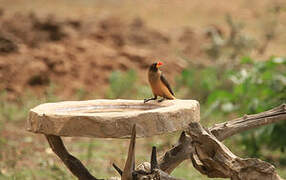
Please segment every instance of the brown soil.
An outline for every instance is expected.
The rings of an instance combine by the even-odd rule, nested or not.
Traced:
[[[185,62],[171,56],[174,54],[173,44],[179,44],[181,49],[185,50],[187,56],[200,54],[198,35],[188,28],[184,30],[178,39],[172,39],[170,35],[151,28],[147,27],[142,19],[136,18],[130,23],[124,23],[120,19],[113,16],[92,21],[69,19],[60,20],[53,16],[40,17],[32,13],[15,13],[6,15],[5,10],[1,10],[0,23],[1,28],[0,35],[0,89],[7,91],[11,98],[17,97],[28,90],[40,93],[51,83],[58,84],[57,94],[67,98],[77,90],[82,88],[90,92],[95,92],[102,95],[109,82],[108,80],[110,72],[116,70],[125,71],[129,69],[135,69],[141,80],[146,83],[146,71],[149,64],[160,59],[167,65],[163,68],[170,80],[181,70]]]
[[[187,63],[183,59],[196,60],[200,63],[209,61],[203,49],[209,41],[206,35],[207,28],[211,26],[224,36],[229,35],[229,29],[225,23],[225,14],[231,14],[235,22],[244,22],[246,26],[245,32],[259,40],[256,44],[263,44],[265,40],[266,27],[270,27],[269,21],[273,20],[269,13],[272,7],[277,7],[270,1],[264,0],[257,3],[250,3],[245,0],[239,0],[234,4],[227,1],[219,3],[215,2],[187,1],[167,3],[160,2],[154,3],[123,1],[119,4],[115,3],[95,1],[90,1],[86,4],[80,1],[45,1],[29,2],[23,0],[7,1],[0,6],[0,90],[5,90],[12,99],[28,91],[37,92],[40,96],[49,84],[53,83],[57,85],[56,94],[68,99],[77,90],[84,89],[103,98],[109,81],[108,79],[111,72],[116,70],[125,71],[133,68],[137,73],[141,82],[146,83],[146,69],[150,63],[161,59],[166,65],[162,68],[172,85],[175,77]],[[264,56],[256,59],[267,58],[272,55],[283,55],[285,47],[285,21],[286,13],[282,11],[276,18],[277,22],[276,35],[273,41],[267,44],[267,51]],[[277,0],[276,5],[281,2]]]

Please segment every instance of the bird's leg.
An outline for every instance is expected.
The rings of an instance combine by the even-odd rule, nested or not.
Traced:
[[[151,100],[156,100],[157,98],[157,96],[152,97],[154,98],[144,99],[144,103],[145,103]]]
[[[164,101],[166,99],[164,98],[158,100],[159,103]]]

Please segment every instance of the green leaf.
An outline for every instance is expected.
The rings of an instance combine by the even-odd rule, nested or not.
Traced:
[[[253,64],[254,62],[250,57],[246,56],[247,57],[242,57],[240,63],[243,64]]]
[[[207,104],[210,104],[218,100],[221,101],[231,101],[233,98],[233,94],[225,90],[217,90],[213,92],[208,96],[207,100]]]

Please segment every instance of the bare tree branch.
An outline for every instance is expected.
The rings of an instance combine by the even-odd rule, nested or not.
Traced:
[[[180,180],[182,179],[175,178],[171,176],[167,173],[163,171],[158,167],[157,156],[157,152],[156,147],[153,146],[152,149],[150,164],[152,164],[146,168],[137,169],[137,170],[133,172],[133,180],[144,180],[148,179],[153,180]],[[145,161],[144,163],[146,163]]]
[[[155,171],[153,170],[160,168],[158,167],[157,156],[157,150],[155,146],[153,146],[152,149],[151,158],[150,163],[151,161],[151,172]]]
[[[170,174],[177,166],[185,160],[188,159],[190,154],[192,150],[191,140],[185,132],[182,132],[177,145],[176,145],[171,149],[166,152],[160,159],[159,157],[159,165],[160,169]]]
[[[112,164],[115,169],[120,175],[121,177],[123,173],[123,171],[114,163]]]
[[[260,180],[282,180],[276,172],[274,166],[269,163],[260,160],[255,158],[249,158],[245,159],[238,157],[232,153],[229,149],[214,136],[206,131],[198,122],[192,122],[189,127],[187,131],[191,137],[193,143],[194,151],[191,155],[191,159],[194,165],[194,167],[202,173],[212,178],[230,178],[233,180],[251,180],[255,179]],[[195,156],[199,157],[196,161]]]
[[[49,144],[53,151],[63,162],[70,171],[80,180],[98,180],[97,178],[93,177],[81,162],[76,158],[69,153],[68,152],[63,143],[63,142],[59,136],[51,135],[45,135],[47,140],[48,140]]]
[[[130,142],[128,154],[124,169],[122,176],[122,180],[132,180],[132,173],[135,169],[135,151],[136,135],[136,124],[134,124],[132,128],[132,130]]]
[[[286,104],[283,104],[278,107],[272,109],[268,111],[252,115],[244,115],[243,117],[229,121],[223,123],[217,124],[216,123],[213,127],[209,128],[210,132],[219,140],[221,141],[229,137],[244,131],[273,123],[283,120],[286,120]]]
[[[215,125],[207,130],[210,132],[217,138],[221,141],[235,134],[240,133],[247,130],[261,126],[273,123],[284,120],[286,120],[286,105],[283,104],[278,107],[272,109],[268,111],[252,115],[245,115],[244,117],[233,120],[223,123]],[[178,144],[173,147],[173,148],[169,150],[160,158],[159,163],[159,167],[164,171],[170,174],[177,166],[185,160],[189,158],[191,153],[193,150],[192,139],[186,134],[182,133],[180,138]]]
[[[160,169],[159,170],[157,159],[157,152],[156,147],[152,147],[152,150],[150,163],[144,162],[137,167],[141,167],[135,170],[135,152],[136,132],[136,124],[134,124],[132,128],[131,137],[130,141],[128,154],[127,159],[125,163],[124,171],[122,173],[122,170],[114,164],[113,165],[113,166],[120,175],[122,180],[143,180],[147,179],[156,180],[179,180],[181,179],[174,178],[172,177],[168,174]],[[145,164],[147,163],[148,165]]]

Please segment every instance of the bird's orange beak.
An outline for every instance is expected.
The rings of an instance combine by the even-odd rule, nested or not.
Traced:
[[[157,68],[161,66],[162,64],[163,66],[163,63],[159,61],[159,63],[158,61],[156,67],[157,65]]]

